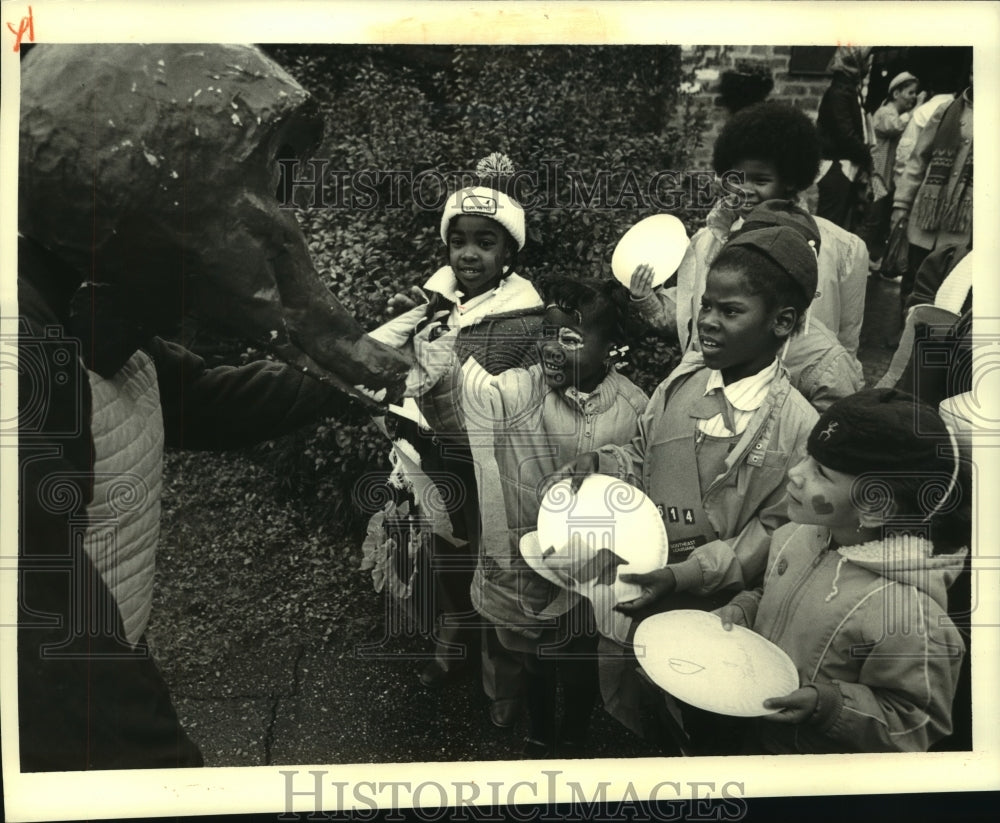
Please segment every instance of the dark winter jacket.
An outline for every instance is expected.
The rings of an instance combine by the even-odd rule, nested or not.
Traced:
[[[853,81],[839,74],[835,74],[830,86],[824,94],[819,107],[816,124],[820,142],[822,158],[833,160],[848,160],[865,169],[870,169],[872,162],[869,146],[866,142],[858,91]]]

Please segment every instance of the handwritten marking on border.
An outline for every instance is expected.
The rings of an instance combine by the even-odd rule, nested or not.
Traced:
[[[27,33],[29,42],[34,42],[34,35],[33,14],[32,7],[28,6],[28,16],[22,17],[17,29],[9,22],[6,24],[8,28],[15,36],[15,40],[13,46],[13,51],[16,53],[20,51],[21,44],[25,33]]]

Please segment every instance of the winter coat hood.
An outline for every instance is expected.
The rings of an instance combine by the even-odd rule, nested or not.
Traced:
[[[947,607],[947,590],[962,571],[967,550],[963,548],[953,553],[933,555],[931,542],[923,537],[907,535],[891,535],[883,539],[838,548],[837,553],[847,561],[896,582],[913,586],[931,597],[943,608]]]

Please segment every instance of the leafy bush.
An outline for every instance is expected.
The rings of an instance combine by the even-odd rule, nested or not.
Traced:
[[[549,273],[609,276],[611,255],[618,239],[635,221],[669,209],[694,230],[706,209],[691,203],[683,182],[670,203],[669,179],[651,192],[648,183],[661,170],[683,170],[700,141],[707,113],[676,94],[682,80],[679,47],[274,46],[267,49],[316,97],[327,121],[326,138],[317,157],[327,160],[327,207],[300,203],[296,211],[324,281],[366,329],[383,323],[385,302],[395,291],[421,283],[447,260],[438,232],[441,210],[422,207],[447,194],[439,177],[426,177],[422,203],[404,183],[393,197],[393,182],[375,180],[375,171],[448,173],[474,169],[476,160],[495,150],[509,154],[519,171],[535,173],[516,193],[527,207],[528,241],[518,260],[518,271],[530,278]],[[323,512],[353,526],[365,521],[350,496],[360,477],[386,462],[387,444],[365,415],[352,408],[340,416],[260,449],[275,466],[280,487],[298,497],[311,496],[322,503]],[[666,341],[647,338],[632,345],[630,376],[649,391],[667,374],[677,354]],[[313,172],[300,167],[299,180]],[[367,170],[368,178],[350,177]]]

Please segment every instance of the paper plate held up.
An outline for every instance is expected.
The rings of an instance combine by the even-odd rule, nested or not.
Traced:
[[[668,543],[663,523],[655,504],[637,488],[611,477],[595,474],[585,479],[575,496],[571,493],[569,480],[554,484],[542,501],[538,517],[538,531],[525,536],[520,545],[522,556],[537,573],[560,586],[589,599],[593,605],[597,627],[603,634],[625,643],[631,619],[612,609],[616,604],[636,598],[642,593],[640,587],[620,581],[620,573],[643,573],[663,567],[667,563]]]
[[[677,217],[669,214],[660,214],[643,219],[630,228],[619,241],[613,254],[611,264],[613,275],[628,288],[636,266],[647,264],[654,268],[653,287],[661,285],[677,270],[690,242],[683,224]]]
[[[763,708],[763,700],[788,694],[799,687],[799,675],[793,662],[783,650],[763,637],[743,627],[735,625],[727,632],[716,614],[695,610],[677,610],[651,616],[639,624],[633,641],[637,659],[650,679],[670,694],[695,707],[725,715],[749,717],[776,713]]]
[[[568,578],[563,572],[556,560],[551,567],[545,562],[537,532],[531,532],[526,534],[520,539],[519,548],[522,557],[534,571],[549,582],[566,589],[572,589],[573,587]]]

